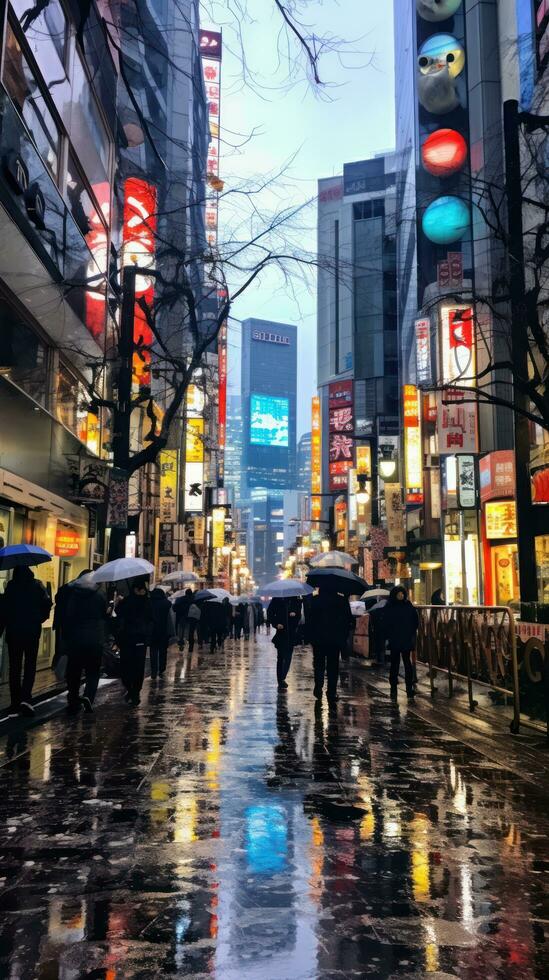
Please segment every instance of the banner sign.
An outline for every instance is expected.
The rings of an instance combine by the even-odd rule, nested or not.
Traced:
[[[178,450],[162,450],[159,455],[160,475],[160,497],[159,516],[161,522],[177,523],[177,493],[178,471]]]
[[[459,509],[475,509],[477,505],[476,472],[475,471],[475,457],[470,455],[457,455],[457,505]]]
[[[203,484],[204,478],[204,465],[201,463],[186,463],[185,468],[184,507],[186,512],[191,513],[203,513],[204,486]]]
[[[321,445],[321,416],[320,399],[317,395],[312,398],[311,447],[311,521],[320,521],[322,513],[322,508],[320,495],[322,491],[322,483],[321,470],[322,466]]]
[[[352,379],[340,382],[329,384],[329,491],[346,490],[348,482],[348,470],[353,467],[354,443],[352,436],[354,429],[353,394],[353,384]]]
[[[430,332],[431,327],[429,318],[424,318],[415,320],[416,352],[416,363],[417,381],[418,385],[428,384],[431,383],[431,355]]]
[[[437,393],[437,422],[438,450],[441,455],[452,454],[458,452],[477,453],[477,415],[476,404],[463,401],[466,395],[455,389],[447,389],[442,392]]]
[[[422,445],[419,394],[417,387],[413,385],[405,385],[403,389],[404,423],[404,441],[406,484],[406,503],[418,504],[423,503],[423,452]]]
[[[205,425],[204,418],[199,418],[188,418],[186,424],[186,446],[185,457],[186,463],[204,463],[204,437]]]
[[[217,549],[224,547],[225,541],[225,508],[214,508],[212,511],[212,548]]]
[[[394,547],[404,547],[406,543],[405,514],[402,499],[402,488],[400,483],[385,483],[384,491],[385,495],[385,506],[388,536],[388,545]]]
[[[158,550],[159,557],[169,557],[174,555],[174,534],[175,526],[173,523],[161,521],[159,525],[159,552]]]
[[[157,198],[155,186],[139,178],[131,177],[125,181],[124,188],[123,233],[123,266],[135,265],[146,269],[153,268],[155,260],[155,237],[157,225]],[[152,276],[136,275],[135,284],[134,331],[133,380],[137,386],[149,386],[151,381],[150,366],[153,335],[144,312],[138,302],[144,300],[151,310],[154,291]]]

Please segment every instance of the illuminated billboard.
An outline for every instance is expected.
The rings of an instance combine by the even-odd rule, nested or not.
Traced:
[[[250,397],[250,441],[252,445],[288,448],[289,444],[289,399],[263,395],[253,394]]]

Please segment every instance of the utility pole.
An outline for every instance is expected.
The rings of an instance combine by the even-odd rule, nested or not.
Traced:
[[[521,152],[518,104],[516,100],[507,100],[504,104],[505,184],[507,203],[508,261],[510,284],[511,328],[511,355],[515,373],[523,379],[528,379],[528,340],[525,272],[524,263],[521,161]],[[530,407],[527,395],[513,385],[518,559],[520,583],[520,598],[523,603],[537,601],[537,578],[530,470],[530,436],[528,419],[521,413]]]
[[[122,272],[122,299],[118,348],[119,360],[117,394],[113,416],[113,467],[127,474],[129,469],[132,404],[132,367],[134,348],[134,337],[135,297],[136,276],[140,270],[135,266],[125,266]],[[127,528],[117,528],[113,527],[110,534],[109,549],[109,559],[123,557]]]

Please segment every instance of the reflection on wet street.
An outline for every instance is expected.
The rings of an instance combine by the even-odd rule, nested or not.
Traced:
[[[70,721],[58,716],[39,727],[4,739],[0,747],[5,766],[0,771],[0,976],[28,980],[125,980],[174,976],[253,980],[366,977],[507,978],[548,977],[548,808],[533,787],[422,720],[409,709],[401,692],[399,705],[366,685],[359,669],[346,678],[337,710],[314,709],[310,650],[296,653],[287,696],[277,696],[272,645],[264,635],[256,645],[231,642],[221,654],[171,655],[169,681],[146,684],[140,709],[126,708],[116,683],[102,691],[95,714]]]

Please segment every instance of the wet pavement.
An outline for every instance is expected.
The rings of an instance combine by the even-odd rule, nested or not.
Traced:
[[[420,717],[400,690],[398,704],[366,682],[364,670],[349,671],[336,710],[313,706],[310,650],[296,652],[287,695],[277,696],[272,645],[264,635],[256,645],[228,644],[224,653],[171,654],[169,680],[146,683],[140,709],[126,708],[116,682],[101,690],[95,716],[53,717],[34,729],[15,729],[0,741],[3,765],[0,769],[0,977],[48,980],[214,977],[226,980],[335,980],[339,978],[546,978],[549,974],[548,830],[549,812],[543,786],[522,777]]]

